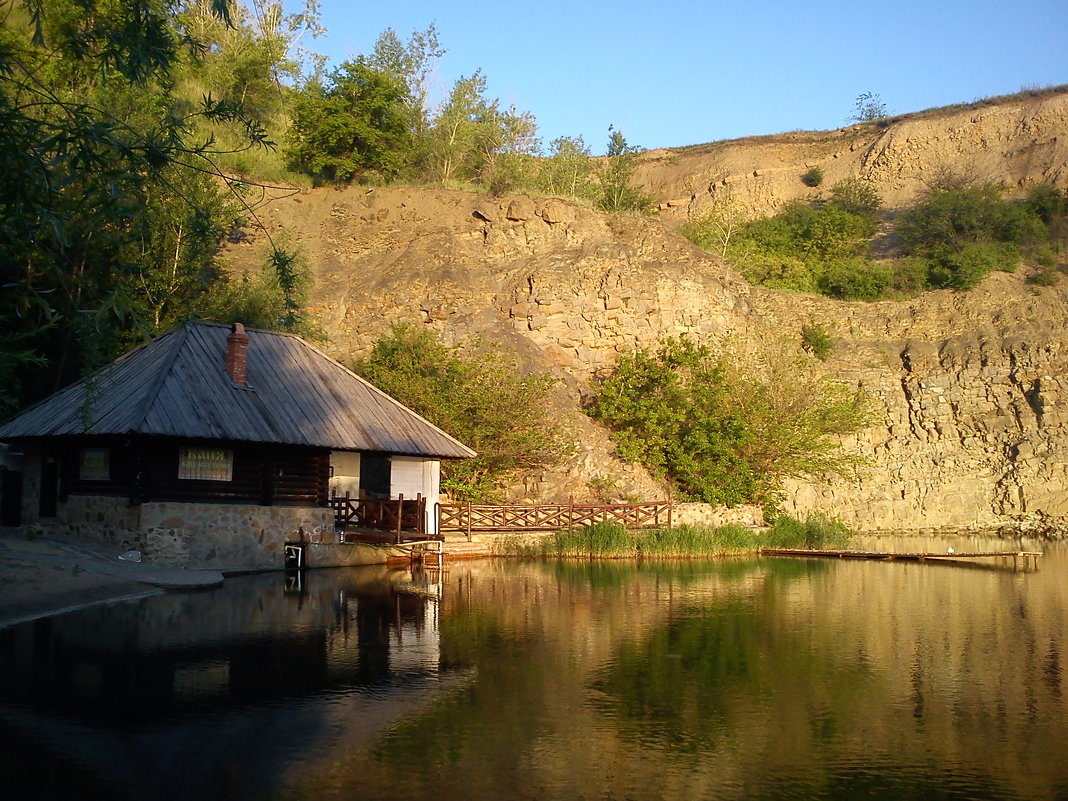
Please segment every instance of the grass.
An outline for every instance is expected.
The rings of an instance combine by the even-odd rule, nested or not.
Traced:
[[[729,525],[715,528],[686,525],[663,529],[629,530],[617,523],[600,523],[587,527],[557,532],[534,545],[521,545],[514,541],[502,544],[503,555],[562,557],[594,559],[681,559],[736,555],[753,553],[764,547],[820,549],[844,548],[851,532],[842,524],[811,515],[807,520],[801,521],[788,517],[779,517],[771,528],[762,531],[737,525]]]

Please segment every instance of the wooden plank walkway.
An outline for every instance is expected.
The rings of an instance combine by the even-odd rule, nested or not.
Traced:
[[[1014,570],[1019,570],[1021,565],[1026,569],[1029,560],[1036,571],[1038,567],[1038,558],[1044,554],[1039,552],[1017,551],[987,552],[963,552],[949,551],[945,553],[925,552],[879,552],[844,550],[762,548],[760,554],[766,556],[832,557],[892,561],[916,561],[923,562],[927,560],[948,561],[983,558],[1012,558]]]

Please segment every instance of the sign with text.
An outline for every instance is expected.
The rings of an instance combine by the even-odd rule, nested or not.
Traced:
[[[233,451],[229,449],[202,447],[180,448],[178,474],[179,479],[222,481],[231,481],[233,476]]]
[[[85,448],[80,451],[79,472],[79,479],[85,481],[109,481],[109,454],[107,448]]]

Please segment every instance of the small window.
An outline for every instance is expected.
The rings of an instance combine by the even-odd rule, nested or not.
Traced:
[[[107,448],[84,448],[80,450],[79,471],[79,479],[83,481],[108,481],[110,477],[109,452]]]

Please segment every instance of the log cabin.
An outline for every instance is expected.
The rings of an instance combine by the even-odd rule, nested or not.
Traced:
[[[178,567],[235,570],[282,567],[285,543],[297,539],[334,547],[336,560],[325,547],[318,551],[319,564],[353,563],[335,524],[341,512],[351,527],[387,528],[401,538],[401,520],[415,537],[437,537],[435,506],[438,498],[441,459],[471,458],[476,453],[296,335],[204,322],[189,322],[128,353],[106,367],[34,405],[0,426],[0,440],[22,452],[21,525],[43,533],[95,539],[123,550],[138,550],[151,562]],[[402,503],[392,516],[381,512],[401,499],[420,500],[418,520],[405,517]]]

